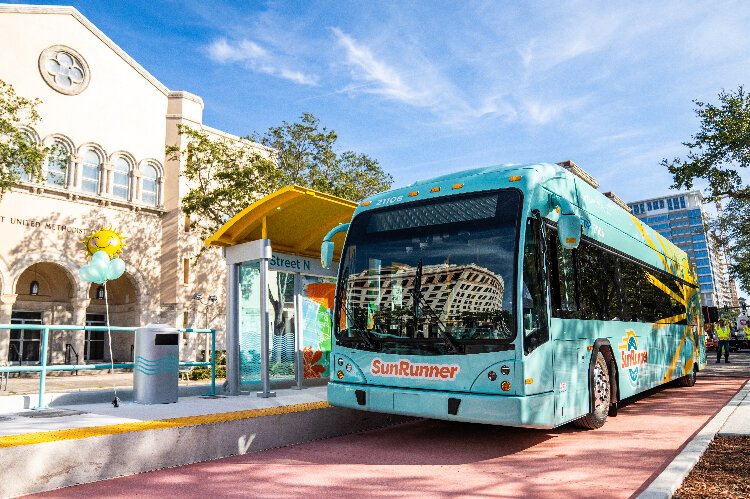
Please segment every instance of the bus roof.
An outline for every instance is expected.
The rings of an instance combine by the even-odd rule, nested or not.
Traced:
[[[366,198],[357,208],[355,215],[362,211],[414,201],[441,197],[449,195],[505,188],[517,188],[523,192],[528,212],[538,209],[542,216],[554,222],[558,220],[559,214],[549,197],[558,196],[564,198],[576,208],[584,223],[584,235],[696,285],[695,275],[691,272],[686,253],[583,180],[557,164],[545,163],[526,164],[504,164],[455,172],[441,176],[415,182],[407,186],[388,191]]]

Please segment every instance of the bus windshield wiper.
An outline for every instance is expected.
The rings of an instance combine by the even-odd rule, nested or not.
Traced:
[[[334,305],[339,312],[340,313],[342,306],[347,319],[353,324],[347,329],[354,329],[368,348],[374,350],[376,346],[370,334],[357,319],[349,307],[343,304],[343,294],[349,274],[349,269],[346,268],[342,277],[341,285],[338,287]],[[338,316],[334,319],[338,322]]]
[[[412,290],[413,314],[413,322],[415,337],[418,329],[419,315],[419,310],[420,306],[427,311],[436,323],[438,333],[442,336],[450,350],[455,353],[459,353],[459,346],[453,336],[448,332],[446,327],[438,315],[431,307],[422,294],[421,286],[423,263],[421,258],[415,273],[414,284]]]

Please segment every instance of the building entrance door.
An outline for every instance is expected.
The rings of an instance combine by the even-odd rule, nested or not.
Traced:
[[[23,364],[24,362],[33,363],[39,363],[40,359],[41,339],[41,331],[37,330],[13,330],[10,332],[9,355],[8,360],[12,363],[16,363]],[[11,317],[11,324],[42,324],[42,312],[33,312],[13,311]]]
[[[86,330],[85,334],[84,357],[85,361],[103,361],[105,358],[104,353],[105,351],[106,331],[92,331]],[[86,314],[86,326],[106,326],[105,314]]]

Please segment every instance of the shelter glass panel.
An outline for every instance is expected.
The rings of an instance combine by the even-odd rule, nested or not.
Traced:
[[[295,287],[294,282],[295,274],[283,272],[269,271],[268,276],[270,305],[268,309],[273,317],[272,323],[271,334],[269,367],[271,379],[293,379],[295,372],[295,318],[294,301]]]
[[[304,373],[304,379],[330,377],[329,367],[330,359],[333,308],[335,297],[335,279],[302,275],[301,280],[301,312],[302,316]]]
[[[240,380],[241,384],[260,384],[261,374],[260,349],[261,327],[260,300],[261,293],[260,284],[260,266],[258,261],[242,263],[239,267],[239,332]]]
[[[269,332],[269,372],[271,380],[292,380],[295,374],[295,274],[269,270],[268,275],[268,299],[267,309],[270,315]],[[261,309],[260,266],[258,261],[241,263],[239,271],[240,302],[239,311],[240,379],[242,384],[251,385],[261,383]]]

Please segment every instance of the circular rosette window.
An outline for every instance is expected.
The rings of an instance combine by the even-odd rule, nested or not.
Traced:
[[[90,77],[89,68],[84,58],[76,51],[71,48],[60,45],[54,45],[41,52],[39,59],[39,71],[46,83],[55,90],[66,95],[76,95],[85,90],[89,83]]]

